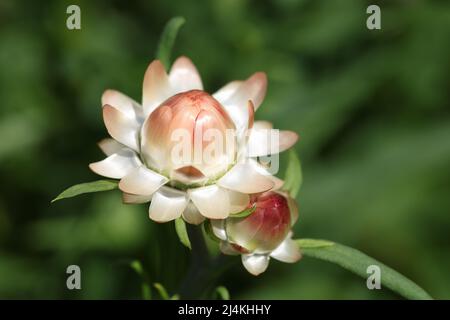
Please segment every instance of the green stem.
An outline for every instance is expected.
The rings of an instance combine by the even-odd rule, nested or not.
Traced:
[[[210,257],[200,227],[188,224],[186,227],[191,244],[192,250],[190,265],[184,280],[181,285],[179,292],[181,297],[185,299],[194,299],[202,297],[204,294],[207,278],[208,268],[210,261]]]
[[[188,224],[187,226],[187,230],[191,244],[192,250],[190,265],[186,275],[180,287],[179,293],[182,299],[204,299],[208,298],[208,294],[216,287],[218,278],[235,263],[236,259],[232,259],[222,254],[215,257],[211,257],[205,242],[204,236],[202,232],[201,227]]]

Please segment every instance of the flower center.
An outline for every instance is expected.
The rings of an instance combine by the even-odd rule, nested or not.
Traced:
[[[234,164],[237,154],[235,127],[230,117],[220,103],[206,92],[199,90],[190,90],[173,96],[162,103],[153,111],[145,122],[141,134],[141,151],[142,157],[147,166],[165,175],[171,180],[171,184],[178,187],[204,185],[211,184],[221,176]]]

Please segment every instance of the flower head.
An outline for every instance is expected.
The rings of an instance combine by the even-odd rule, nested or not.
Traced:
[[[149,115],[142,128],[141,153],[146,165],[164,174],[173,180],[186,185],[195,184],[203,184],[223,174],[236,161],[236,144],[232,132],[236,129],[229,116],[217,100],[204,91],[198,90],[191,90],[186,92],[179,93],[166,100]]]
[[[301,255],[298,247],[291,238],[292,234],[291,227],[296,221],[298,217],[298,211],[294,200],[284,194],[277,192],[270,191],[261,194],[252,196],[249,206],[254,206],[256,210],[248,216],[243,218],[236,218],[230,217],[224,220],[217,220],[213,221],[213,232],[222,240],[221,247],[222,252],[226,254],[241,254],[244,267],[252,274],[257,275],[265,271],[268,265],[270,257],[285,262],[295,262],[299,260]]]
[[[264,73],[258,72],[244,81],[232,81],[211,96],[203,90],[202,81],[193,63],[187,57],[180,57],[174,63],[168,74],[159,60],[155,60],[150,64],[144,76],[142,105],[118,91],[108,90],[102,95],[103,115],[105,125],[112,138],[101,141],[99,145],[107,156],[104,160],[90,164],[90,168],[96,173],[109,178],[120,179],[119,187],[123,192],[123,200],[127,203],[142,203],[150,201],[149,218],[159,222],[169,221],[182,216],[189,223],[201,223],[205,218],[222,219],[247,207],[252,194],[271,190],[279,184],[279,180],[269,174],[268,170],[255,161],[255,157],[276,154],[292,146],[298,140],[294,132],[273,130],[268,122],[254,122],[254,113],[263,101],[266,91],[267,79]]]

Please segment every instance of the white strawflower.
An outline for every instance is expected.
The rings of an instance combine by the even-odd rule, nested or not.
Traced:
[[[174,63],[168,75],[159,59],[154,61],[149,66],[144,76],[142,105],[118,91],[106,90],[102,97],[104,123],[112,138],[101,141],[98,145],[108,157],[101,161],[90,164],[90,168],[99,175],[120,180],[119,187],[123,192],[124,203],[142,203],[150,201],[149,218],[159,222],[166,222],[182,216],[188,223],[200,224],[205,218],[224,219],[230,214],[242,211],[248,206],[250,195],[269,190],[278,184],[279,180],[271,175],[253,158],[280,152],[292,146],[298,138],[294,132],[272,130],[268,122],[254,122],[254,113],[263,101],[266,92],[267,80],[265,73],[258,72],[244,81],[233,81],[212,95],[205,92],[198,71],[188,58],[180,57]]]

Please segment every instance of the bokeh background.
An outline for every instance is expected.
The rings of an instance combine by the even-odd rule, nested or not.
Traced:
[[[160,282],[173,294],[187,270],[189,254],[176,237],[173,224],[157,225],[148,219],[146,205],[122,206],[119,191],[85,195],[50,205],[50,200],[69,185],[98,179],[86,165],[103,157],[95,143],[107,135],[101,118],[100,97],[105,88],[115,88],[139,100],[144,71],[154,56],[159,36],[166,21],[174,16],[184,16],[187,20],[178,37],[173,56],[187,55],[198,65],[207,90],[214,91],[229,80],[245,78],[255,71],[266,71],[270,80],[267,97],[256,118],[272,120],[278,128],[296,130],[302,138],[295,148],[302,159],[304,182],[298,198],[302,216],[295,229],[296,237],[326,238],[357,248],[395,268],[418,283],[436,298],[450,298],[450,116],[449,112],[450,56],[450,3],[446,1],[277,0],[267,1],[234,0],[220,1],[32,1],[0,0],[0,298],[65,298],[69,299],[140,298],[141,279],[129,266],[129,261],[141,260],[151,282]],[[306,258],[294,266],[273,261],[267,272],[258,278],[252,277],[238,264],[219,281],[230,290],[232,298],[301,299],[399,299],[388,290],[368,291],[363,280],[333,265]],[[366,6],[376,3],[381,6],[382,30],[369,31],[366,27]],[[78,264],[82,271],[82,291],[66,290],[66,266]],[[66,28],[66,7],[77,3],[81,8],[82,30],[71,31]]]

